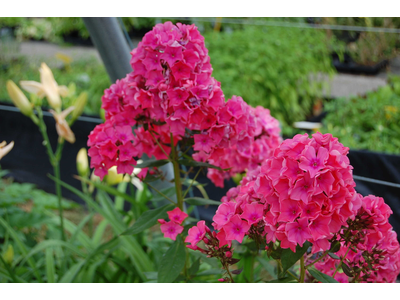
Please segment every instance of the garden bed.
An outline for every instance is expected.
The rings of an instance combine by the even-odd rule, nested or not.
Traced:
[[[344,55],[344,59],[345,60],[341,61],[336,53],[332,53],[332,61],[333,65],[336,69],[339,72],[355,74],[375,75],[377,74],[388,65],[389,61],[385,59],[373,65],[365,65],[357,64],[351,57],[351,56],[346,53]]]

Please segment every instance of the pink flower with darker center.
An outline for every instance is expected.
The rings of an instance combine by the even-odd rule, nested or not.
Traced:
[[[161,59],[164,59],[171,67],[177,60],[181,60],[183,57],[182,52],[182,48],[181,46],[175,47],[166,46],[166,47],[163,54],[160,55]]]
[[[174,222],[178,224],[181,224],[188,216],[189,215],[179,209],[177,206],[174,210],[170,211],[167,212],[169,219]]]
[[[122,161],[126,161],[131,160],[134,156],[138,155],[138,152],[134,146],[130,143],[125,143],[127,144],[121,145],[118,147],[119,155],[119,160]]]
[[[300,200],[307,204],[310,197],[313,194],[314,190],[314,182],[310,177],[309,173],[305,173],[304,177],[301,178],[297,180],[294,186],[294,187],[290,193],[290,198],[296,200]]]
[[[218,208],[213,218],[213,220],[215,223],[214,228],[218,230],[222,228],[225,224],[229,222],[230,218],[235,214],[236,206],[236,204],[232,202],[227,202],[229,203],[222,203]]]
[[[188,235],[185,239],[185,243],[190,243],[192,247],[193,246],[194,246],[202,240],[205,236],[206,232],[206,228],[205,221],[199,221],[196,226],[193,227],[188,230]]]
[[[188,97],[190,93],[183,88],[176,88],[174,89],[167,90],[167,94],[171,105],[177,106],[184,102]]]
[[[250,228],[250,226],[247,221],[242,220],[238,215],[234,215],[230,220],[224,227],[224,229],[226,233],[226,239],[229,240],[236,240],[240,243],[242,243],[244,236]]]
[[[100,149],[99,153],[103,156],[105,156],[109,158],[109,159],[113,159],[115,156],[117,152],[118,148],[111,140],[108,140],[107,143],[101,146]]]
[[[194,142],[195,142],[194,146],[194,150],[198,151],[202,151],[201,150],[208,153],[211,151],[212,147],[214,144],[213,140],[208,135],[202,134],[195,134],[194,137]]]
[[[174,222],[170,221],[165,223],[160,226],[161,230],[164,234],[164,236],[173,240],[176,240],[176,236],[182,232],[184,228],[178,224]]]
[[[184,79],[188,79],[190,76],[192,69],[190,66],[181,61],[179,61],[173,65],[171,69],[173,75],[176,80]]]
[[[321,146],[318,150],[318,154],[316,154],[315,149],[315,148],[311,146],[310,145],[304,153],[304,155],[301,159],[299,166],[302,170],[307,171],[310,173],[311,178],[315,177],[316,174],[324,167],[327,160],[328,160],[329,156],[328,150],[322,147]]]
[[[310,230],[308,226],[308,219],[306,218],[300,218],[295,222],[291,222],[286,224],[285,231],[286,231],[288,240],[294,243],[298,243],[301,247],[307,239],[312,237],[311,234]]]
[[[297,201],[288,199],[286,200],[281,201],[280,206],[280,214],[277,220],[279,222],[292,222],[299,216],[302,211],[299,204],[299,201]]]
[[[246,220],[247,220],[249,225],[255,224],[256,223],[260,221],[263,217],[263,215],[264,205],[255,203],[251,203],[253,204],[248,204],[244,205],[243,212],[240,217]]]

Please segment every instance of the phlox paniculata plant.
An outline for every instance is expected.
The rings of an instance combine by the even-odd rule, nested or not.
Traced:
[[[230,172],[210,169],[208,176],[217,186],[223,186],[223,180],[233,175],[255,167],[268,157],[281,141],[279,124],[277,120],[270,116],[269,110],[261,107],[252,108],[240,97],[234,96],[226,102],[219,82],[212,77],[212,69],[203,38],[195,26],[168,22],[154,26],[132,52],[131,64],[133,71],[106,90],[102,99],[102,107],[105,111],[106,122],[96,127],[90,135],[88,145],[91,158],[91,167],[95,169],[95,174],[102,178],[112,166],[117,166],[117,172],[131,174],[138,158],[144,154],[157,159],[167,159],[172,147],[176,147],[180,141],[182,149],[185,144],[193,144],[193,159],[202,162],[209,162]]]

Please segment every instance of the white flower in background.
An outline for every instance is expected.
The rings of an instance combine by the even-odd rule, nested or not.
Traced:
[[[6,141],[2,141],[4,142],[0,143],[0,160],[7,154],[10,152],[14,145],[14,143],[13,141],[11,142],[7,145]]]
[[[58,113],[53,110],[49,110],[50,113],[52,113],[56,122],[56,128],[58,135],[66,140],[71,144],[75,142],[75,136],[74,134],[70,128],[67,121],[65,119],[69,113],[71,113],[75,108],[73,105],[60,113]]]

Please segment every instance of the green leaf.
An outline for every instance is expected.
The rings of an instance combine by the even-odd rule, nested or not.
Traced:
[[[166,205],[161,207],[153,210],[149,210],[143,213],[133,225],[133,226],[129,228],[124,232],[120,235],[132,235],[137,234],[148,228],[157,224],[157,220],[160,219],[165,219],[167,216],[166,212],[173,209],[175,206],[172,204],[168,204]]]
[[[275,268],[272,266],[270,262],[265,259],[261,257],[257,257],[257,260],[269,274],[275,278],[276,276]]]
[[[50,283],[55,283],[55,267],[54,262],[53,251],[51,248],[47,248],[45,252],[46,260],[46,266],[47,282]]]
[[[286,277],[284,278],[276,279],[269,281],[266,282],[268,283],[285,283],[296,282],[296,279],[292,277]]]
[[[335,241],[335,242],[331,244],[331,246],[329,250],[330,253],[335,253],[339,251],[341,247],[341,245],[339,241]]]
[[[158,274],[158,283],[172,283],[179,275],[185,264],[185,257],[186,255],[185,250],[185,246],[179,236],[177,239],[166,252],[161,259]]]
[[[336,254],[329,252],[328,254],[331,258],[335,259],[340,260],[340,256],[339,258]]]
[[[148,280],[157,280],[158,276],[158,273],[156,272],[144,272],[144,274]]]
[[[327,275],[321,272],[314,268],[307,269],[313,277],[319,281],[323,283],[339,283],[335,279],[330,276]]]
[[[200,258],[198,258],[191,266],[189,270],[189,274],[192,278],[198,271],[200,266]]]
[[[296,252],[294,253],[290,248],[282,250],[281,261],[282,263],[283,273],[285,272],[291,267],[306,253],[308,248],[309,248],[310,244],[307,240],[303,245],[301,248],[298,244],[296,247]]]
[[[152,160],[147,160],[141,163],[136,165],[135,168],[140,168],[155,167],[159,167],[164,165],[170,162],[169,160],[165,159],[160,160],[150,159]]]
[[[215,169],[219,170],[223,170],[219,167],[215,166],[214,165],[202,162],[195,161],[190,159],[182,159],[178,160],[178,162],[180,165],[195,167],[206,167]]]
[[[220,201],[210,200],[211,199],[206,199],[199,197],[190,197],[183,200],[187,203],[193,205],[198,205],[196,206],[203,205],[220,205],[221,203]]]

